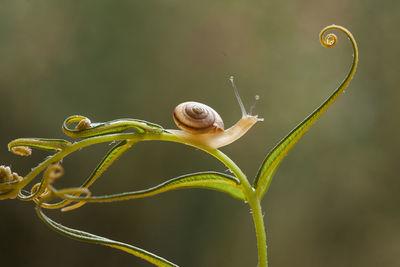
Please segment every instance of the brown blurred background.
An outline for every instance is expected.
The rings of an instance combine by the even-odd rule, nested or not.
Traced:
[[[161,124],[166,128],[175,127],[171,115],[174,105],[187,100],[203,102],[215,108],[229,127],[241,117],[228,77],[234,75],[246,107],[250,106],[256,93],[262,96],[255,110],[265,121],[256,125],[245,137],[222,150],[234,159],[252,180],[267,152],[290,130],[325,99],[342,81],[350,66],[352,55],[350,42],[341,33],[336,49],[324,49],[319,45],[318,34],[325,25],[338,24],[347,27],[357,39],[360,50],[359,68],[348,90],[304,137],[284,161],[277,172],[268,194],[263,200],[271,266],[343,266],[400,266],[400,190],[399,55],[400,2],[393,0],[317,1],[313,0],[265,1],[24,1],[0,1],[0,164],[11,165],[13,170],[24,175],[46,157],[47,153],[36,151],[30,158],[21,158],[7,152],[7,142],[20,137],[66,138],[61,131],[61,124],[67,116],[75,114],[87,115],[95,122],[127,117],[142,119]],[[118,203],[90,204],[68,214],[49,210],[48,215],[66,225],[129,243],[153,252],[182,266],[257,266],[257,255],[254,231],[248,206],[219,192],[192,189],[167,193],[155,197]],[[48,229],[35,215],[33,203],[14,200],[1,201],[0,254],[3,266],[153,266],[141,260],[113,249],[70,240]],[[196,171],[216,170],[224,172],[226,168],[204,153],[178,144],[149,142],[138,144],[113,165],[91,189],[95,195],[147,188],[174,177]],[[80,185],[110,147],[106,144],[82,150],[64,160],[65,176],[55,184],[58,188]]]

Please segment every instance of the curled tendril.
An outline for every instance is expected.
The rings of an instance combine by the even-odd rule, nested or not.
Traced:
[[[64,170],[61,165],[58,163],[52,165],[47,168],[43,175],[42,183],[35,184],[32,188],[31,191],[32,194],[38,195],[38,197],[34,199],[35,203],[40,206],[53,199],[57,198],[68,199],[70,195],[75,195],[79,197],[83,194],[87,197],[91,197],[91,192],[86,188],[70,188],[61,190],[57,190],[51,185],[55,180],[59,178],[64,174]],[[69,211],[80,207],[86,203],[85,201],[79,201],[78,203],[65,207],[60,211]]]
[[[338,39],[336,35],[332,33],[326,34],[324,37],[321,31],[320,37],[320,41],[322,45],[323,46],[327,48],[331,48],[335,46],[337,43]]]
[[[119,119],[106,122],[99,123],[95,123],[91,122],[88,118],[80,115],[74,115],[69,117],[64,121],[62,129],[65,134],[70,137],[75,138],[85,138],[108,134],[121,133],[127,130],[134,130],[138,133],[154,133],[161,134],[164,130],[161,126],[156,124],[141,120],[135,119]]]
[[[47,196],[50,192],[47,187],[43,186],[42,187],[43,183],[36,183],[31,189],[31,194],[34,198],[36,196],[43,197]],[[37,199],[33,199],[37,204],[38,200]]]
[[[327,31],[335,29],[343,32],[347,35],[351,42],[356,53],[354,54],[358,54],[358,51],[355,45],[355,40],[353,36],[350,31],[343,27],[338,25],[331,25],[322,29],[319,35],[319,38],[321,45],[327,48],[331,48],[335,46],[336,45],[338,41],[338,37],[333,33],[327,33]]]
[[[11,148],[10,151],[15,154],[21,156],[30,156],[32,153],[32,149],[30,147],[26,146],[15,146]]]
[[[48,184],[52,184],[55,180],[59,178],[64,174],[64,170],[60,164],[58,163],[56,164],[54,164],[48,167],[46,171],[44,173],[44,179]]]
[[[331,30],[338,30],[346,34],[350,41],[352,45],[353,49],[353,60],[351,68],[346,78],[332,96],[334,96],[332,100],[335,100],[338,95],[341,94],[348,85],[352,79],[356,71],[358,64],[358,49],[356,41],[351,32],[345,28],[341,26],[337,25],[331,25],[322,29],[319,36],[320,41],[323,47],[330,48],[334,47],[337,43],[338,39],[335,34],[331,33],[325,34]]]
[[[57,163],[49,166],[46,170],[43,175],[43,178],[41,182],[36,184],[32,187],[30,191],[31,195],[27,196],[23,196],[21,192],[20,197],[20,198],[27,199],[31,199],[36,202],[34,203],[39,203],[42,199],[48,196],[52,193],[52,189],[50,186],[54,181],[63,175],[64,171],[62,167],[59,163]]]
[[[38,203],[42,200],[41,199],[45,198],[53,193],[54,189],[51,185],[55,180],[59,178],[64,174],[64,170],[60,164],[56,163],[57,164],[50,165],[46,170],[43,175],[43,178],[41,182],[34,185],[31,189],[31,195],[26,198],[34,199],[32,200],[36,202],[34,203]]]

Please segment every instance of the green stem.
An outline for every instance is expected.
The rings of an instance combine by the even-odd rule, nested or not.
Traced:
[[[250,208],[251,207],[253,219],[255,227],[257,240],[258,253],[259,261],[259,267],[268,267],[267,249],[266,232],[263,217],[261,205],[259,200],[253,193],[254,199],[253,203],[249,201]]]
[[[268,267],[267,255],[267,251],[266,234],[260,201],[257,197],[254,188],[250,184],[244,173],[241,170],[231,159],[219,150],[204,150],[215,157],[219,160],[233,172],[235,176],[239,179],[242,185],[249,205],[251,210],[256,233],[258,253],[258,257],[259,267]]]

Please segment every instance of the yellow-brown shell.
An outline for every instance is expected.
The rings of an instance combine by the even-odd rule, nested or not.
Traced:
[[[174,110],[173,117],[176,124],[179,128],[187,132],[195,134],[198,133],[203,133],[219,131],[224,131],[224,125],[221,117],[215,110],[208,106],[197,102],[185,102],[178,105]]]

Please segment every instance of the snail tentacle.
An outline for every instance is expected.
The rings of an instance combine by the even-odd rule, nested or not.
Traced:
[[[244,105],[241,99],[236,86],[234,82],[234,77],[232,76],[231,75],[229,80],[231,81],[232,86],[234,90],[234,92],[238,102],[241,109],[242,115],[242,117],[246,117],[248,114],[245,109]]]

